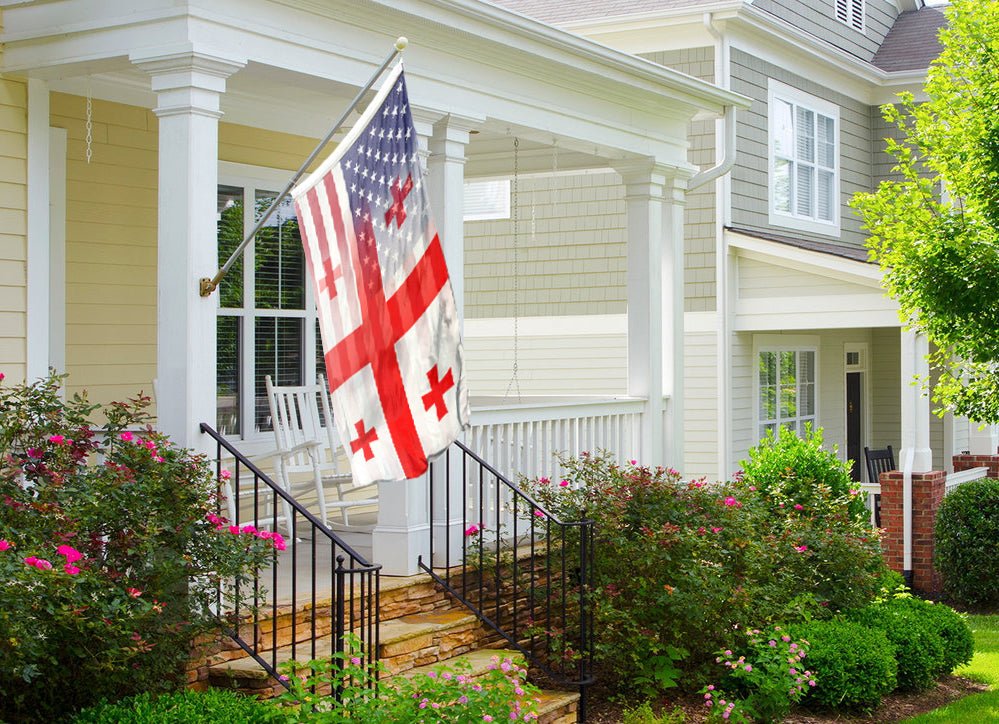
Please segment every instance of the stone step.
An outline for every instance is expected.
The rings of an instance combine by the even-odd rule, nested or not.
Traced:
[[[538,724],[575,724],[578,720],[578,711],[580,696],[579,692],[571,692],[552,690],[543,690],[539,696],[541,700],[538,707]]]
[[[419,666],[441,662],[472,650],[481,635],[481,627],[474,615],[463,611],[432,611],[427,613],[415,614],[383,622],[380,631],[379,658],[385,666],[388,675],[394,675]],[[215,662],[208,668],[208,678],[211,685],[243,690],[263,698],[279,693],[280,684],[270,677],[254,659],[246,657]],[[263,651],[260,655],[267,663],[283,664],[294,657],[301,661],[306,661],[313,657],[311,642],[296,647],[284,646],[274,651]],[[316,642],[315,658],[329,656],[332,646],[330,636]]]
[[[516,666],[525,666],[525,659],[519,651],[500,649],[476,649],[452,658],[442,663],[428,664],[410,669],[398,675],[407,677],[419,674],[427,674],[443,666],[454,667],[460,662],[467,662],[470,668],[462,672],[474,678],[481,676],[489,671],[497,657],[501,660],[505,658],[511,660]]]

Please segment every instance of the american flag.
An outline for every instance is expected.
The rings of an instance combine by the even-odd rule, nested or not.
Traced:
[[[428,459],[446,448],[467,424],[470,416],[463,371],[459,321],[441,244],[431,218],[404,76],[400,63],[392,70],[375,98],[331,156],[293,192],[306,255],[315,283],[326,364],[337,428],[350,461],[355,484],[417,477],[427,469]]]

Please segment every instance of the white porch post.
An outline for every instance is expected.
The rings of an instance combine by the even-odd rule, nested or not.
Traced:
[[[470,132],[483,120],[447,115],[434,122],[429,142],[429,197],[447,261],[448,269],[462,330],[464,317],[464,171],[466,160],[466,148],[470,139]],[[441,458],[432,481],[434,506],[432,525],[434,545],[433,565],[460,564],[463,553],[463,465],[453,462],[448,467]]]
[[[30,382],[46,376],[52,361],[50,347],[51,312],[50,307],[50,193],[49,172],[50,168],[49,91],[48,84],[43,80],[29,79],[27,102],[27,140],[28,144],[27,163],[27,209],[26,312],[26,381]]]
[[[928,342],[926,337],[913,331],[903,329],[900,336],[901,352],[901,436],[902,448],[900,452],[903,477],[903,574],[911,584],[912,572],[912,472],[929,472],[932,468],[932,454],[930,446],[930,400],[920,384],[915,382],[916,378],[925,379],[928,374]]]
[[[157,401],[158,427],[179,445],[197,449],[201,444],[200,422],[215,422],[216,398],[216,319],[217,295],[200,297],[198,279],[213,276],[218,266],[216,228],[216,210],[220,98],[225,89],[225,79],[244,65],[242,61],[221,58],[190,51],[168,52],[152,49],[132,55],[131,60],[152,76],[152,89],[158,96],[154,112],[159,120],[158,193],[157,342]]]
[[[628,343],[628,394],[648,399],[642,435],[642,464],[682,466],[683,448],[683,207],[685,174],[674,168],[645,162],[617,166],[625,186],[627,225]],[[668,407],[663,398],[668,395]]]

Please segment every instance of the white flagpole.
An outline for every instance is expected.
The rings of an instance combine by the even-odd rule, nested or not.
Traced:
[[[290,180],[284,189],[272,202],[255,225],[225,263],[212,278],[203,277],[199,281],[199,292],[202,297],[210,296],[246,247],[264,225],[274,211],[289,194],[299,179],[329,142],[382,74],[395,59],[408,45],[407,37],[401,36],[396,41],[393,50],[356,95],[339,118]]]

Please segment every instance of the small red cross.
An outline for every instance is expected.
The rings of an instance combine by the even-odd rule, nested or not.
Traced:
[[[358,420],[355,424],[355,428],[358,434],[358,439],[350,441],[350,446],[353,453],[357,452],[363,448],[364,457],[366,461],[371,460],[374,456],[371,446],[374,441],[378,439],[377,431],[373,428],[366,430],[363,420]]]
[[[444,394],[455,385],[451,368],[449,368],[443,379],[440,379],[436,365],[426,374],[430,385],[430,391],[421,397],[426,410],[429,410],[431,406],[435,406],[438,420],[442,419],[447,414],[447,409],[444,400]]]
[[[400,179],[397,178],[390,189],[392,195],[394,200],[392,205],[385,214],[385,223],[390,224],[393,217],[396,219],[397,227],[401,227],[407,215],[405,209],[404,202],[406,197],[413,187],[413,183],[411,174],[400,188]]]
[[[343,276],[342,266],[339,265],[333,268],[331,258],[328,256],[323,259],[322,265],[324,276],[320,284],[320,292],[327,291],[330,298],[336,297],[337,293],[335,285],[336,280]]]

